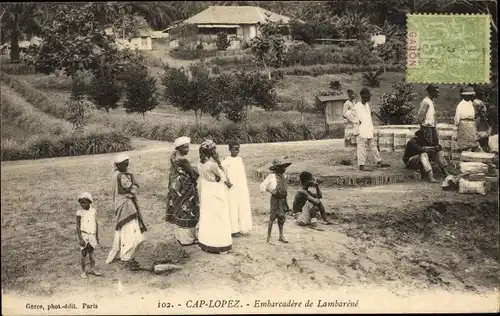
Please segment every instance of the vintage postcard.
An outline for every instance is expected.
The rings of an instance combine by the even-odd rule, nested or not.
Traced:
[[[0,5],[1,201],[1,274],[3,315],[109,315],[428,313],[498,312],[500,273],[499,241],[498,66],[496,1],[336,0],[332,1],[282,1],[44,2],[12,2]]]

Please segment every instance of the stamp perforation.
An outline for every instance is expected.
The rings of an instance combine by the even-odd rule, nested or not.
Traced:
[[[419,83],[423,84],[427,83],[446,84],[489,84],[492,82],[491,63],[492,54],[491,45],[491,32],[490,15],[482,13],[439,13],[408,13],[405,15],[406,23],[405,22],[407,41],[407,52],[405,68],[405,81],[411,83]],[[422,47],[428,47],[420,43],[420,30],[415,25],[418,18],[422,18],[427,21],[431,17],[448,19],[451,18],[455,19],[460,18],[474,17],[481,18],[473,25],[479,28],[483,28],[484,32],[483,43],[478,39],[476,43],[482,43],[482,47],[476,49],[476,55],[483,58],[470,58],[470,62],[482,61],[482,66],[469,66],[468,69],[459,69],[466,72],[469,71],[476,71],[475,75],[468,79],[465,74],[463,80],[456,79],[457,75],[449,77],[454,77],[455,79],[446,80],[437,74],[435,78],[423,79],[422,74],[424,68],[421,64],[434,64],[437,68],[442,70],[445,64],[447,72],[457,72],[455,68],[460,68],[463,60],[466,60],[467,55],[448,57],[444,52],[439,60],[434,56],[425,63],[421,61],[422,55]],[[449,66],[447,62],[454,59],[458,62],[458,66],[454,68]],[[481,67],[483,73],[480,79],[476,67]],[[452,36],[449,38],[443,38],[444,42],[449,41]],[[446,28],[446,25],[442,25],[442,21],[440,21],[442,28]],[[456,46],[449,52],[454,53]],[[432,74],[433,69],[429,67],[429,72]],[[440,44],[444,48],[446,45]],[[471,52],[468,47],[467,52]],[[451,30],[448,34],[452,34]],[[436,78],[441,77],[441,80]],[[426,40],[424,35],[424,41]]]

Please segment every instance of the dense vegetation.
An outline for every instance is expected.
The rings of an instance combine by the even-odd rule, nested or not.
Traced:
[[[29,103],[20,105],[8,98],[2,102],[2,111],[29,131],[37,126],[48,135],[21,143],[10,140],[2,143],[2,159],[22,159],[123,150],[130,147],[130,140],[125,135],[170,141],[186,133],[196,141],[208,138],[223,142],[235,137],[244,142],[269,142],[329,137],[322,128],[304,122],[304,114],[307,110],[304,99],[294,101],[301,121],[268,121],[271,111],[281,108],[276,95],[276,85],[285,75],[308,76],[361,72],[364,86],[378,88],[386,72],[403,71],[405,55],[404,17],[407,12],[478,12],[496,14],[490,2],[483,2],[470,6],[468,1],[393,0],[381,1],[335,1],[286,2],[274,1],[205,1],[151,2],[9,3],[0,9],[0,41],[10,43],[10,61],[17,64],[2,65],[2,71],[20,76],[35,71],[46,74],[57,73],[71,77],[70,98],[63,103],[53,102],[39,90],[2,72],[2,80]],[[209,5],[255,5],[293,18],[289,35],[300,42],[285,43],[282,36],[285,29],[280,23],[266,23],[260,35],[242,46],[245,54],[228,58],[216,58],[185,69],[172,68],[159,62],[164,69],[163,75],[153,75],[143,54],[118,48],[114,37],[103,31],[110,26],[118,37],[129,37],[147,27],[162,29],[205,9]],[[411,123],[415,93],[411,85],[397,84],[392,92],[381,95],[378,115],[383,124]],[[166,101],[177,110],[195,113],[195,123],[148,123],[145,114]],[[190,43],[184,40],[172,54],[182,59],[214,57],[216,50],[205,50],[197,39]],[[18,41],[36,35],[45,39],[39,47],[32,46],[21,57]],[[496,72],[492,74],[493,84],[484,87],[487,102],[494,113],[496,108]],[[128,113],[141,113],[145,122],[130,118],[114,119],[109,112],[122,108]],[[317,39],[357,39],[352,43],[324,46],[315,45]],[[213,42],[218,50],[226,50],[230,44],[226,35],[221,32]],[[374,47],[369,38],[375,31],[387,35],[387,43]],[[262,109],[257,125],[248,123],[254,107]],[[209,127],[201,122],[202,115],[213,118],[217,122]],[[338,94],[346,92],[334,84],[331,90],[322,93]],[[72,140],[79,146],[70,149],[61,144]],[[497,50],[493,49],[492,63],[495,70]],[[59,120],[66,129],[57,129],[54,120]],[[106,126],[107,130],[96,130],[94,126]],[[42,111],[37,120],[34,110]],[[311,110],[322,113],[319,106]],[[492,30],[497,31],[493,18]]]

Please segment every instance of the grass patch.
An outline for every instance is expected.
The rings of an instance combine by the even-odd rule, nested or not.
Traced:
[[[35,70],[34,66],[27,65],[22,63],[10,63],[10,60],[9,63],[0,62],[0,70],[9,74],[15,75],[19,75],[34,74]]]
[[[1,106],[2,119],[9,120],[8,124],[22,129],[32,134],[40,134],[61,135],[70,132],[72,129],[72,124],[64,120],[58,119],[36,109],[21,96],[3,83],[1,86],[2,91]]]
[[[97,125],[90,125],[85,133],[74,133],[71,123],[62,119],[58,119],[36,108],[21,95],[4,84],[1,85],[2,95],[1,102],[2,124],[1,161],[47,158],[95,154],[125,151],[132,149],[130,138],[103,126]],[[32,97],[35,98],[36,89],[16,79],[11,82],[18,83],[17,87],[25,89],[20,91],[26,93],[30,92]],[[54,109],[48,106],[48,98],[40,95],[36,99],[46,101],[47,105],[41,104],[42,109]]]
[[[66,104],[59,101],[55,102],[52,100],[44,93],[35,88],[30,84],[16,76],[10,75],[4,72],[0,72],[0,80],[5,83],[27,100],[30,103],[36,106],[40,110],[45,113],[53,116],[57,118],[64,119],[66,112]]]
[[[1,161],[35,159],[72,156],[89,155],[116,152],[132,150],[131,139],[119,133],[113,131],[109,132],[103,132],[89,131],[82,134],[73,133],[59,136],[49,135],[34,136],[24,143],[18,142],[11,139],[2,139],[1,148]]]

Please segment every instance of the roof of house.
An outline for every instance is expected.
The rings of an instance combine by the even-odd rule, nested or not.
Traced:
[[[317,96],[317,98],[320,102],[337,101],[344,101],[348,99],[348,97],[343,95],[330,95],[328,96]]]
[[[286,24],[292,19],[289,17],[274,13],[268,10],[254,6],[210,6],[210,7],[184,21],[187,24],[250,24],[265,23],[267,17],[270,21],[277,22],[281,20]]]

